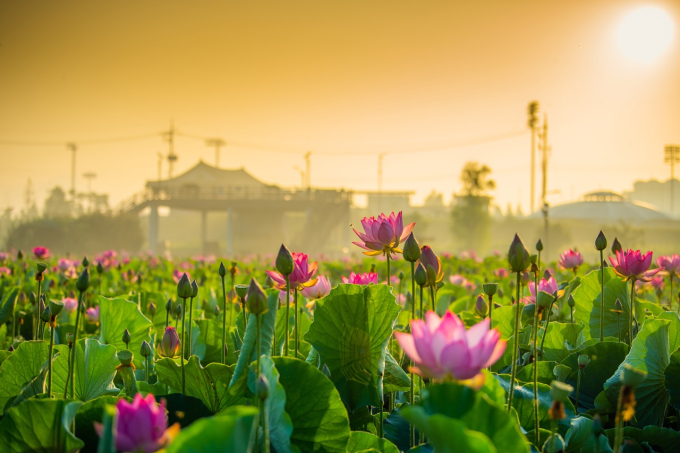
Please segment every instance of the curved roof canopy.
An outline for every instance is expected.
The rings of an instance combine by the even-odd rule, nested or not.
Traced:
[[[170,190],[187,186],[195,186],[201,188],[212,188],[251,189],[257,188],[258,189],[275,187],[266,184],[258,180],[243,169],[244,168],[234,170],[222,169],[208,165],[201,160],[196,165],[182,174],[170,179],[159,181],[148,181],[146,186],[151,189],[158,190],[156,189]]]
[[[582,201],[574,202],[550,207],[548,213],[550,219],[561,220],[583,220],[605,222],[640,222],[671,219],[671,217],[663,213],[641,203],[629,201],[619,194],[612,192],[598,191],[585,194]],[[541,218],[542,214],[537,212],[529,216],[529,218]]]

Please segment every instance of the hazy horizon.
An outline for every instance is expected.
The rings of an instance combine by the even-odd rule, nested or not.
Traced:
[[[431,2],[420,4],[382,1],[333,5],[304,1],[266,4],[225,4],[213,0],[194,4],[160,2],[99,4],[77,1],[66,4],[1,3],[0,10],[0,149],[6,172],[0,183],[0,207],[21,208],[27,179],[31,177],[40,208],[52,187],[70,188],[70,155],[65,143],[78,143],[77,189],[85,190],[84,172],[97,173],[92,189],[109,194],[111,206],[143,189],[145,181],[157,178],[157,152],[168,153],[160,135],[133,141],[93,144],[86,141],[155,134],[168,129],[171,119],[180,133],[227,140],[220,157],[220,168],[244,168],[265,183],[299,187],[304,152],[312,151],[311,186],[377,190],[377,154],[384,152],[383,190],[415,190],[413,202],[419,205],[432,189],[443,193],[447,202],[459,187],[459,171],[467,160],[488,164],[498,188],[492,193],[498,206],[521,203],[524,213],[529,212],[529,136],[526,107],[533,99],[541,103],[540,118],[548,114],[551,154],[548,182],[550,204],[564,203],[592,190],[630,191],[634,180],[668,180],[671,171],[663,161],[663,145],[680,142],[680,86],[680,3],[607,0],[599,2],[546,3],[537,1]],[[652,5],[660,8],[672,19],[675,30],[670,48],[650,63],[630,61],[617,48],[617,31],[625,15],[638,8]],[[198,139],[177,137],[175,176],[202,160],[213,165],[215,152]],[[450,145],[515,134],[512,138],[462,147]],[[6,142],[55,142],[48,146],[17,146]],[[538,199],[541,183],[538,158],[536,183]]]

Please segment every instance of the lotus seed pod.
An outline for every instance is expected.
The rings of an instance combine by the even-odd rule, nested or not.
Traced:
[[[122,366],[129,366],[132,364],[134,356],[132,352],[130,350],[124,349],[126,350],[122,350],[118,351],[117,356]]]
[[[60,314],[64,307],[64,303],[60,301],[52,300],[50,300],[49,305],[52,316],[57,316]]]
[[[557,365],[553,368],[553,372],[559,382],[565,382],[569,375],[571,371],[571,367],[564,365]]]
[[[562,403],[566,402],[569,396],[574,390],[572,386],[560,381],[552,381],[551,386],[551,395],[553,400],[558,401]]]
[[[483,290],[486,295],[491,297],[491,296],[495,295],[498,290],[498,284],[496,283],[487,283],[483,284]]]
[[[247,285],[246,285],[239,284],[235,285],[235,291],[238,297],[242,300],[244,300],[248,292],[248,290],[249,286]]]
[[[580,370],[583,370],[589,364],[591,360],[590,359],[587,355],[583,354],[579,355],[577,360],[578,364]]]
[[[41,274],[47,269],[47,264],[46,264],[42,262],[38,262],[37,265],[37,271],[40,275]]]
[[[623,369],[621,372],[620,378],[623,385],[633,388],[637,387],[641,383],[645,380],[647,373],[643,371],[633,367],[628,364],[624,364]]]

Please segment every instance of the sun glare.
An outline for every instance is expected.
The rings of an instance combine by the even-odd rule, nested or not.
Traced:
[[[674,33],[674,26],[673,22],[667,13],[658,7],[642,7],[627,14],[621,23],[618,30],[617,41],[619,49],[626,58],[636,62],[650,64],[660,56],[670,47]]]

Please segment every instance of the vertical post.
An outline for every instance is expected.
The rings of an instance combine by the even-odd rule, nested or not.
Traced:
[[[535,171],[536,149],[536,125],[538,121],[536,114],[538,113],[539,105],[535,100],[528,104],[528,125],[531,131],[531,164],[530,187],[530,213],[534,213],[535,203]]]
[[[201,240],[202,244],[201,245],[202,253],[206,254],[208,252],[207,249],[207,211],[203,210],[202,212],[201,210]]]
[[[71,187],[70,192],[72,201],[75,201],[76,195],[75,181],[76,179],[76,155],[77,145],[74,143],[67,143],[66,148],[72,152],[71,161]]]
[[[304,176],[305,184],[304,184],[306,189],[310,189],[311,187],[311,162],[310,158],[311,156],[311,150],[304,155],[305,163],[305,171]]]
[[[676,145],[666,145],[664,150],[665,152],[665,157],[664,161],[670,164],[671,169],[670,190],[670,212],[672,216],[674,213],[674,165],[676,162],[680,162],[680,146]]]
[[[151,252],[155,254],[158,252],[157,247],[158,239],[159,219],[158,206],[154,204],[150,205],[149,224],[148,247]]]
[[[232,258],[234,253],[233,244],[234,215],[232,206],[227,209],[227,220],[226,251],[227,257]]]

